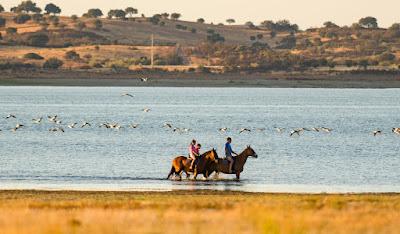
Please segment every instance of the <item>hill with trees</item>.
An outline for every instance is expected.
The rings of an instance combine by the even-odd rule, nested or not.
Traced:
[[[225,21],[229,24],[207,22],[203,17],[194,22],[182,21],[180,12],[164,13],[147,16],[134,7],[118,8],[105,12],[97,8],[88,9],[82,16],[60,16],[62,9],[54,3],[48,3],[42,9],[33,1],[23,1],[7,11],[0,4],[0,63],[14,63],[23,67],[45,68],[52,67],[61,68],[94,69],[104,68],[113,69],[138,69],[137,65],[147,69],[150,64],[150,44],[153,35],[155,56],[154,65],[163,66],[182,65],[193,71],[194,66],[200,71],[213,71],[214,66],[219,72],[240,71],[256,72],[322,70],[337,71],[360,70],[398,70],[400,62],[400,23],[394,23],[390,28],[380,28],[378,19],[370,16],[365,17],[349,26],[339,26],[329,20],[320,27],[301,30],[297,25],[286,20],[273,21],[266,20],[259,23],[247,22],[243,25],[236,24],[236,20],[230,17]],[[72,52],[79,54],[70,60],[64,55]],[[55,63],[54,57],[61,61]],[[56,63],[59,66],[48,66]],[[40,57],[44,59],[32,59]],[[3,69],[8,67],[3,65]]]

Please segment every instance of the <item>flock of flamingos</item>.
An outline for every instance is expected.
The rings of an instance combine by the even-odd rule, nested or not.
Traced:
[[[64,124],[57,114],[52,116],[47,116],[47,119],[50,124],[52,124],[48,131],[53,132],[60,132],[64,133],[66,128],[69,129],[84,128],[88,128],[92,127],[92,123],[84,121],[80,123],[76,122]],[[329,133],[333,131],[333,129],[325,127],[317,127],[307,128],[301,127],[303,128],[298,128],[288,131],[290,136],[300,136],[304,132],[318,132]],[[108,129],[112,129],[119,130],[125,128],[130,128],[135,129],[139,127],[139,124],[135,123],[132,123],[126,126],[116,123],[103,122],[97,125],[98,127]],[[193,129],[187,128],[181,128],[175,127],[170,123],[164,123],[163,127],[177,133],[182,133],[189,132]],[[242,128],[237,132],[240,134],[245,133],[249,133],[253,131],[263,132],[266,131],[266,128],[259,128],[255,129],[247,128]],[[5,130],[8,130],[15,132],[20,131],[29,126],[19,123],[15,124],[17,125]],[[34,125],[38,125],[45,122],[43,117],[41,117],[32,119],[31,123]],[[378,129],[371,132],[372,136],[377,136],[383,134],[382,130]],[[3,118],[7,119],[5,120],[17,119],[17,116],[14,114],[9,114]],[[225,127],[217,129],[219,132],[224,133],[232,130]],[[392,133],[400,136],[400,128],[392,128]],[[120,95],[123,97],[133,98],[134,95],[125,92]],[[281,128],[275,127],[276,132],[283,133],[287,130],[285,128]],[[145,113],[151,112],[151,108],[145,108],[141,110]],[[143,82],[146,82],[147,80],[142,79]],[[0,133],[4,130],[0,128]]]
[[[65,129],[90,128],[95,124],[84,121],[80,123],[76,122],[65,124],[63,122],[57,115],[52,116],[47,116],[47,121],[51,124],[48,131],[53,132],[60,132],[64,133]],[[311,128],[297,128],[289,131],[289,136],[300,136],[304,132],[318,132],[329,133],[333,131],[333,129],[325,127],[313,127]],[[118,123],[111,123],[105,122],[96,125],[100,128],[111,129],[119,130],[125,128],[130,128],[134,129],[139,128],[139,124],[135,123],[132,123],[128,125],[122,125]],[[181,128],[175,127],[170,123],[164,123],[163,127],[171,130],[178,133],[183,133],[193,131],[189,128]],[[253,131],[262,132],[266,131],[266,128],[259,128],[255,129],[247,128],[242,128],[237,132],[240,134],[245,133],[249,133]],[[20,131],[29,126],[19,123],[16,124],[16,125],[8,129],[5,129],[14,132]],[[38,125],[44,123],[45,121],[43,117],[42,117],[32,119],[31,123],[34,125]],[[375,130],[371,132],[372,135],[377,136],[383,134],[383,130]],[[17,119],[17,116],[13,114],[10,114],[5,117],[6,120]],[[400,128],[392,128],[392,133],[400,135]],[[284,128],[280,128],[276,127],[275,130],[279,133],[283,133],[287,130]],[[224,133],[231,130],[227,128],[219,128],[218,131]],[[146,113],[152,110],[148,108],[141,110]],[[0,133],[4,130],[0,129]]]

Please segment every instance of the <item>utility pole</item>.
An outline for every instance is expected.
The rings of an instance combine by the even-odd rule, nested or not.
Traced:
[[[154,34],[152,34],[151,37],[151,68],[153,68],[154,64]]]

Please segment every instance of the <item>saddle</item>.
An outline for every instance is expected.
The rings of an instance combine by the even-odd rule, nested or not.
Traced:
[[[233,173],[235,173],[235,167],[236,161],[236,157],[233,157],[232,174]],[[224,165],[225,165],[229,167],[229,161],[225,158],[221,160],[223,166]]]

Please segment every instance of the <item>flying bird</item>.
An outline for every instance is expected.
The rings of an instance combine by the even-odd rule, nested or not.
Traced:
[[[134,129],[138,128],[139,125],[137,124],[130,124],[129,127]]]
[[[73,123],[67,126],[67,127],[71,129],[76,128],[74,127],[78,124],[77,123]]]
[[[6,116],[5,119],[7,119],[14,118],[15,120],[16,116],[12,114],[10,114]]]
[[[244,132],[251,132],[251,130],[246,128],[242,128],[239,133],[240,134]]]
[[[147,82],[148,80],[148,78],[141,78],[140,80],[143,82]]]
[[[168,123],[164,123],[163,127],[170,128],[172,128],[172,124]]]
[[[87,127],[85,126],[91,127],[91,124],[87,122],[83,122],[85,123],[82,123],[81,128]]]
[[[396,134],[400,135],[400,128],[392,128],[392,132]]]
[[[57,121],[57,117],[59,116],[56,115],[54,116],[48,116],[48,120],[51,122],[55,123]]]
[[[224,128],[220,128],[219,131],[221,132],[225,132],[229,129],[225,127]]]
[[[37,119],[32,119],[33,123],[36,124],[40,124],[43,118],[44,117],[41,117]]]
[[[11,131],[15,132],[19,129],[25,126],[21,124],[17,124],[15,128],[11,129]]]
[[[125,96],[132,97],[133,99],[134,96],[132,94],[128,93],[122,93],[121,96]]]
[[[147,113],[151,111],[151,109],[147,108],[146,108],[142,110],[143,112]]]
[[[294,129],[296,130],[292,130],[290,133],[290,136],[292,136],[296,134],[299,136],[300,136],[300,133],[303,132],[303,129]]]
[[[382,131],[380,130],[376,130],[371,133],[375,136],[383,134],[382,133]]]

